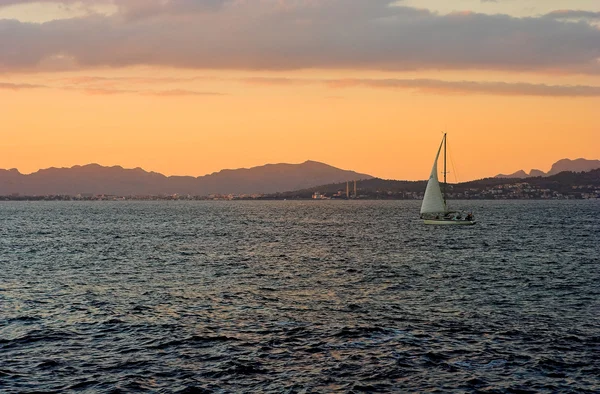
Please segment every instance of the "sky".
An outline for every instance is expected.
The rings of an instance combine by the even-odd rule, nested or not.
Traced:
[[[138,168],[170,175],[204,175],[227,168],[244,168],[271,163],[297,163],[314,160],[388,179],[415,180],[428,178],[443,131],[448,132],[450,182],[459,182],[534,168],[546,171],[561,158],[600,159],[600,0],[211,0],[0,0],[0,168],[18,168],[23,174],[50,167],[66,167],[90,163]]]

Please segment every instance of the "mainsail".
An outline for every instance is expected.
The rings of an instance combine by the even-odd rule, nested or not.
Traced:
[[[438,173],[437,165],[443,144],[445,143],[445,138],[444,138],[438,150],[430,177],[426,189],[420,212],[422,214],[434,214],[441,213],[443,214],[447,212],[446,204],[443,197],[440,186],[437,173]]]

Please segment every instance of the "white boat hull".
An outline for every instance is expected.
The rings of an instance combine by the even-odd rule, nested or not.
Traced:
[[[475,221],[461,220],[446,220],[438,219],[440,220],[432,219],[425,219],[423,224],[436,225],[473,225],[477,223]]]

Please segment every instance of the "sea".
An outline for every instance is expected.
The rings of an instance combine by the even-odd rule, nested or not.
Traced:
[[[480,393],[599,393],[600,387],[600,201],[453,201],[453,207],[474,212],[477,226],[426,226],[418,219],[420,201],[230,201],[0,202],[0,393],[143,393],[352,393],[375,392]]]

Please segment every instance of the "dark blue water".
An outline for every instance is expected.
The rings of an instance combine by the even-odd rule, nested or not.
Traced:
[[[0,392],[8,392],[236,392],[308,393],[315,392],[600,392],[600,201],[458,202],[458,206],[474,208],[478,225],[458,228],[424,226],[418,219],[419,202],[314,201],[302,202],[0,202]]]

